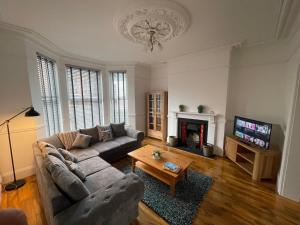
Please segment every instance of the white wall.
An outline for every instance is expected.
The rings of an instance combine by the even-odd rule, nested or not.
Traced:
[[[0,123],[32,104],[28,77],[27,72],[26,49],[26,44],[23,37],[1,29],[0,30],[0,66],[1,70],[0,79]],[[35,139],[37,131],[40,127],[36,125],[35,119],[31,118],[25,118],[24,115],[21,115],[10,122],[12,145],[16,171],[19,179],[33,173],[32,161],[33,162],[32,148],[31,146]],[[6,127],[0,127],[0,172],[2,175],[4,183],[11,179],[12,171],[11,161],[8,144],[8,140]]]
[[[152,91],[159,90],[168,91],[168,64],[166,63],[161,63],[159,64],[151,65],[151,73],[150,86],[150,90]]]
[[[135,128],[137,129],[145,132],[146,130],[146,94],[150,89],[150,69],[148,66],[142,65],[136,65],[135,70],[135,83],[134,87],[135,89],[135,107],[136,105],[135,114],[136,125]]]
[[[300,202],[300,178],[299,174],[300,168],[300,149],[300,141],[299,137],[300,129],[300,51],[297,62],[293,65],[296,66],[297,80],[295,86],[292,106],[289,120],[289,124],[287,128],[287,136],[284,147],[281,171],[280,172],[278,190],[280,194],[286,197],[295,201]]]
[[[287,73],[292,78],[288,81],[292,86],[289,97],[287,95],[287,123],[286,136],[283,150],[281,166],[277,184],[279,194],[284,196],[295,201],[300,202],[300,178],[299,174],[300,168],[300,153],[299,148],[300,144],[299,140],[300,124],[300,59],[300,28],[291,41],[289,48],[291,55],[287,63]]]
[[[215,140],[216,150],[216,154],[222,155],[223,152],[226,107],[228,82],[230,55],[231,48],[226,47],[194,54],[188,55],[169,61],[168,66],[168,78],[169,112],[175,111],[179,111],[178,107],[181,103],[187,107],[186,111],[191,112],[196,112],[198,104],[204,105],[206,112],[214,111],[217,115],[216,142]],[[176,135],[176,125],[173,129],[174,121],[169,120],[168,135]]]
[[[284,139],[284,134],[287,122],[287,101],[291,88],[290,75],[286,73],[286,62],[288,57],[287,44],[284,42],[279,42],[242,48],[233,50],[232,55],[229,82],[227,112],[227,117],[226,134],[232,134],[234,116],[238,115],[262,121],[269,122],[273,124],[271,144],[274,148],[282,150]]]

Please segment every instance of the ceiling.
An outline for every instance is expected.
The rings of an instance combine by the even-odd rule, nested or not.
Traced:
[[[184,34],[163,44],[164,48],[162,51],[156,51],[152,53],[145,52],[142,45],[131,42],[120,35],[116,30],[114,26],[114,19],[124,8],[141,0],[25,0],[0,0],[0,19],[5,22],[31,29],[37,32],[51,41],[64,50],[73,54],[103,61],[115,61],[152,63],[165,61],[168,59],[190,53],[243,41],[245,41],[249,44],[270,40],[275,38],[276,28],[280,11],[281,0],[177,0],[177,2],[184,6],[191,14],[191,26]],[[148,2],[152,0],[145,0]]]

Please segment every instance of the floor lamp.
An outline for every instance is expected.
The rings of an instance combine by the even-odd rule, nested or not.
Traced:
[[[40,115],[37,111],[36,112],[32,106],[30,106],[18,113],[13,116],[1,124],[0,123],[0,127],[6,124],[8,136],[9,145],[11,158],[12,165],[14,178],[14,181],[6,185],[5,188],[6,191],[9,191],[17,189],[21,187],[25,184],[25,180],[24,179],[16,180],[15,169],[14,165],[14,161],[12,149],[10,133],[9,122],[18,116],[25,112],[25,117],[35,117]]]

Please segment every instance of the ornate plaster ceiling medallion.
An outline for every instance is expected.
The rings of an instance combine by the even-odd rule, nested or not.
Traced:
[[[155,48],[162,49],[162,43],[170,40],[182,34],[189,28],[190,24],[190,15],[186,9],[174,1],[164,0],[157,1],[155,0],[148,1],[146,3],[133,6],[123,12],[122,15],[116,18],[115,21],[116,28],[119,33],[129,40],[136,43],[140,43],[144,45],[146,49],[152,52]]]

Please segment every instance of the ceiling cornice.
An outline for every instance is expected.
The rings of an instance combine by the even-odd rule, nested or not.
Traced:
[[[95,59],[81,56],[70,53],[59,47],[44,36],[33,30],[4,22],[0,20],[0,29],[3,29],[14,32],[28,40],[31,41],[36,44],[61,58],[69,60],[80,61],[85,62],[83,63],[97,64],[101,66],[103,66],[108,63],[106,62]]]
[[[300,1],[298,0],[282,0],[277,24],[276,28],[275,37],[277,40],[284,39],[288,38],[294,34],[297,29],[299,24],[300,18],[299,13],[300,15]]]
[[[66,52],[62,49],[60,48],[48,39],[43,36],[37,32],[36,32],[33,30],[23,27],[8,23],[1,21],[0,22],[0,28],[14,32],[28,39],[37,43],[41,46],[52,52],[59,54],[66,54]]]

